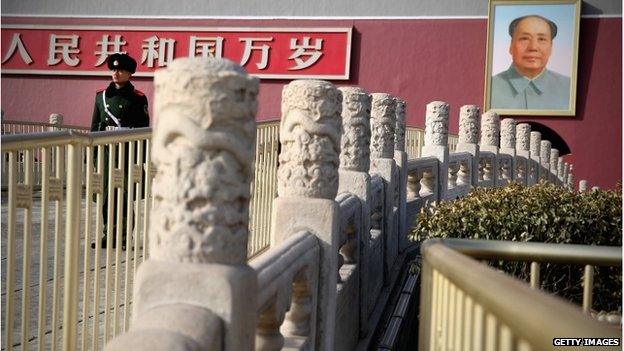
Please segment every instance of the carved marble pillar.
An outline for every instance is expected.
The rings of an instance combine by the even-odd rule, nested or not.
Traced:
[[[64,118],[62,114],[54,113],[53,113],[49,115],[49,123],[55,125],[62,125],[63,123]],[[54,126],[50,126],[48,129],[49,131],[53,131],[60,130],[60,129]]]
[[[530,155],[532,167],[531,172],[535,174],[536,184],[541,178],[542,173],[541,168],[540,152],[541,142],[541,133],[533,130],[530,134]]]
[[[547,140],[541,140],[540,147],[540,152],[541,174],[541,179],[545,181],[549,181],[550,169],[550,162],[551,142]]]
[[[480,121],[479,119],[480,115],[480,109],[475,105],[464,105],[460,108],[459,125],[459,138],[456,150],[458,152],[469,152],[472,156],[472,177],[471,181],[473,186],[477,186],[478,180],[479,152],[478,136]]]
[[[426,107],[425,145],[422,149],[422,157],[434,157],[438,159],[438,184],[432,188],[437,189],[437,196],[432,200],[435,201],[446,199],[448,190],[448,175],[449,159],[448,136],[449,110],[449,104],[442,101],[435,101],[430,103]]]
[[[499,153],[502,155],[510,155],[510,160],[502,159],[500,160],[504,163],[500,165],[501,174],[506,184],[516,179],[516,149],[515,151],[516,143],[516,121],[511,118],[506,118],[501,121],[501,140]],[[521,183],[525,183],[526,179],[521,179]]]
[[[492,179],[492,185],[496,187],[500,175],[498,159],[500,135],[500,118],[498,114],[492,111],[488,111],[481,116],[481,129],[480,152],[490,152],[494,154],[494,158],[481,166],[483,169],[483,179]]]
[[[567,187],[570,170],[570,165],[566,162],[564,162],[563,180],[562,181],[564,187]]]
[[[579,192],[587,192],[588,188],[588,184],[587,180],[580,180],[579,185]]]
[[[530,156],[530,125],[525,123],[521,123],[516,125],[516,146],[515,144],[516,152],[516,179],[524,179],[524,185],[530,185],[535,183],[535,179],[532,178]]]
[[[135,283],[133,328],[140,328],[143,323],[159,324],[160,328],[176,330],[187,322],[203,326],[202,320],[195,320],[186,312],[177,317],[148,318],[152,309],[170,305],[175,312],[181,305],[203,314],[207,311],[217,316],[224,328],[222,344],[225,350],[253,350],[256,320],[257,280],[255,271],[247,265],[247,252],[250,186],[253,175],[253,163],[256,129],[255,118],[259,80],[246,74],[241,67],[227,60],[210,58],[185,58],[173,61],[168,67],[157,71],[154,76],[156,121],[152,139],[153,151],[152,158],[157,170],[153,185],[154,201],[150,225],[150,258],[140,266]],[[191,338],[203,349],[209,348],[201,334]],[[200,327],[185,332],[200,331],[209,332]]]
[[[321,248],[318,303],[315,340],[317,349],[330,350],[333,346],[336,317],[336,293],[340,224],[339,206],[335,201],[339,185],[339,173],[342,120],[342,93],[329,82],[317,80],[294,80],[284,87],[282,93],[282,115],[280,129],[280,141],[282,148],[279,157],[278,180],[278,196],[273,203],[271,239],[271,246],[277,245],[290,236],[302,230],[307,230],[317,236]],[[345,166],[360,169],[364,169],[368,163],[364,160],[355,161],[344,157]],[[356,151],[350,148],[350,152]]]
[[[371,130],[370,126],[371,98],[370,94],[357,87],[341,87],[342,99],[342,122],[343,132],[341,140],[341,145],[338,193],[349,192],[357,196],[361,202],[362,213],[361,217],[362,223],[360,228],[367,228],[361,231],[359,242],[359,258],[358,263],[360,271],[359,287],[360,321],[360,333],[363,337],[367,333],[368,289],[368,278],[369,274],[368,265],[369,261],[370,219],[371,213],[370,208],[371,198],[369,169],[370,165],[370,148]]]
[[[558,178],[562,185],[563,186],[564,173],[565,167],[565,163],[563,159],[564,158],[560,156],[558,159],[558,169],[557,174]]]
[[[399,252],[402,252],[408,245],[408,238],[407,236],[410,225],[407,221],[406,215],[407,211],[406,203],[407,199],[407,164],[408,156],[405,151],[406,109],[406,102],[400,99],[396,99],[396,114],[395,137],[395,143],[394,158],[397,168],[395,192],[395,207],[397,207],[395,215],[395,229],[398,233],[399,239]]]
[[[556,185],[557,181],[558,159],[559,157],[559,150],[555,148],[552,148],[550,152],[550,176],[551,182],[555,183]]]
[[[398,255],[398,248],[399,236],[396,230],[394,220],[396,186],[398,170],[394,158],[394,153],[396,121],[396,100],[392,95],[384,93],[372,93],[371,125],[371,173],[378,173],[384,181],[385,185],[384,219],[383,234],[385,249],[384,280],[384,284],[390,284],[390,272],[395,260]]]

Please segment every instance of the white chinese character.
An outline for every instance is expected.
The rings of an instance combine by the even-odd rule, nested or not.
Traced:
[[[297,38],[291,38],[290,45],[290,50],[295,50],[289,58],[289,60],[295,59],[296,65],[293,67],[289,68],[289,70],[298,70],[306,68],[311,66],[318,61],[318,59],[324,54],[321,52],[323,39],[316,39],[314,45],[310,45],[310,37],[303,37],[303,44],[299,45],[297,43]],[[309,58],[305,61],[299,57],[303,56],[309,56]],[[313,51],[307,51],[309,50],[315,50]]]
[[[48,58],[47,65],[55,65],[61,62],[61,58],[57,58],[57,54],[61,54],[64,63],[70,66],[76,66],[80,61],[79,57],[70,55],[71,54],[78,54],[80,51],[78,47],[79,36],[75,34],[71,35],[62,35],[50,34]]]
[[[3,64],[10,59],[14,54],[17,49],[22,60],[27,64],[31,64],[33,61],[31,57],[27,51],[20,37],[21,33],[14,33],[12,39],[11,43],[7,52],[2,62]]]
[[[198,55],[204,58],[211,56],[211,57],[222,58],[223,42],[223,37],[204,37],[190,36],[189,53],[189,57],[194,57]]]
[[[261,58],[260,63],[256,63],[257,69],[265,69],[268,63],[269,52],[270,46],[266,44],[259,46],[254,46],[253,41],[270,42],[274,39],[271,37],[267,38],[241,38],[240,41],[245,42],[245,46],[243,56],[241,60],[241,66],[245,66],[250,59],[252,50],[261,50]]]
[[[121,35],[115,35],[114,41],[110,42],[109,35],[102,35],[102,40],[97,42],[97,44],[100,48],[100,50],[93,53],[99,56],[98,60],[95,64],[95,67],[102,65],[110,54],[119,53],[126,53],[126,51],[121,51],[121,47],[127,44],[125,40],[124,42]],[[112,49],[108,49],[112,46]]]
[[[145,39],[142,46],[143,51],[142,52],[141,65],[147,61],[147,67],[154,67],[154,61],[158,58],[158,66],[161,67],[165,66],[173,60],[174,49],[175,47],[175,39],[169,39],[159,38],[156,36],[152,36],[152,37]]]

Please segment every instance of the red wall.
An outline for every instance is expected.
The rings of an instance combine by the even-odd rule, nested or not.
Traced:
[[[344,20],[329,21],[275,20],[252,21],[236,20],[153,20],[95,19],[2,18],[3,23],[135,25],[238,26],[343,27],[354,26],[350,81],[335,81],[337,85],[357,85],[371,92],[387,92],[407,100],[407,124],[424,127],[425,106],[429,101],[442,100],[451,104],[451,133],[457,133],[459,107],[465,104],[483,105],[486,34],[487,21],[482,19]],[[621,18],[590,18],[581,20],[577,96],[577,113],[575,117],[521,117],[517,120],[539,122],[556,131],[566,141],[572,153],[565,158],[574,164],[575,180],[587,179],[591,186],[597,185],[603,188],[611,188],[621,179],[622,157],[622,39]],[[2,108],[7,119],[46,121],[50,112],[64,114],[66,123],[89,125],[95,91],[106,86],[109,82],[104,77],[74,77],[2,75]],[[287,80],[265,80],[261,85],[258,121],[279,118],[281,89]],[[150,78],[135,78],[133,83],[153,101],[153,90]]]

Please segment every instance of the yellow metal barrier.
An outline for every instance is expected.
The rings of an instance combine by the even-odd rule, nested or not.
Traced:
[[[505,242],[453,239],[432,239],[422,243],[423,264],[421,290],[420,313],[419,350],[553,350],[553,338],[588,337],[615,338],[620,336],[621,330],[600,323],[594,320],[577,307],[559,298],[532,288],[527,284],[481,264],[472,258],[537,262],[576,263],[574,264],[620,266],[622,258],[621,247],[595,247],[575,245]],[[583,346],[583,350],[605,350],[613,348]]]
[[[43,122],[26,121],[4,120],[1,125],[0,132],[3,135],[22,134],[39,133],[53,131],[66,131],[89,132],[91,128],[81,126],[49,123]]]
[[[109,338],[129,329],[133,281],[138,265],[149,256],[147,237],[151,204],[151,185],[155,171],[149,161],[151,128],[111,131],[86,134],[73,132],[56,132],[2,136],[2,174],[8,176],[2,205],[7,209],[6,254],[5,313],[3,348],[8,350],[25,345],[40,350],[57,349],[61,342],[64,350],[86,349],[99,350]],[[256,255],[269,247],[271,208],[277,185],[278,122],[258,123],[257,136],[255,178],[251,188],[249,257]],[[105,234],[106,250],[100,249]],[[41,172],[33,172],[36,164]],[[123,251],[123,241],[128,249]]]

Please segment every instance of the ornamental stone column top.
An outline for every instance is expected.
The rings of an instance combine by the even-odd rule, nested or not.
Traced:
[[[529,151],[530,149],[530,136],[531,128],[529,124],[525,123],[521,123],[516,125],[516,150]]]
[[[371,136],[370,120],[371,108],[371,96],[362,89],[355,87],[343,87],[338,88],[342,94],[342,120],[343,132],[341,140],[340,165],[340,169],[362,172],[368,172],[370,167],[370,150],[369,148]]]
[[[580,180],[579,185],[579,192],[583,192],[587,191],[588,187],[588,183],[587,180]]]
[[[449,110],[449,104],[442,101],[434,101],[427,104],[426,109],[425,145],[426,146],[448,146],[448,132]]]
[[[481,139],[480,144],[483,146],[499,146],[500,132],[500,118],[497,113],[492,111],[488,111],[482,115],[481,120]]]
[[[542,140],[540,146],[540,158],[542,163],[545,164],[550,164],[551,144],[551,142],[547,140]]]
[[[557,174],[559,178],[562,178],[564,173],[565,167],[563,157],[560,156],[558,159],[558,170]]]
[[[478,106],[474,105],[464,105],[460,107],[459,126],[459,136],[458,143],[467,144],[478,144],[479,120],[480,110]]]
[[[282,95],[282,115],[280,129],[280,140],[282,148],[279,158],[278,181],[278,196],[283,197],[297,197],[335,199],[338,188],[338,173],[342,123],[341,119],[342,105],[342,94],[334,85],[326,81],[316,80],[296,80],[283,87]]]
[[[256,129],[255,118],[259,80],[246,74],[241,67],[228,60],[211,58],[181,58],[173,61],[167,68],[156,71],[154,76],[156,121],[153,134],[153,158],[157,171],[153,187],[154,206],[151,218],[150,237],[150,251],[152,259],[164,261],[201,263],[242,264],[247,258],[249,188],[253,175],[253,163]]]
[[[516,121],[512,118],[506,118],[501,121],[501,143],[500,147],[507,149],[515,149],[516,143]]]
[[[370,144],[371,159],[377,159],[382,158],[393,159],[394,155],[394,139],[396,124],[396,101],[392,95],[384,93],[372,93],[372,99],[371,122],[371,146]]]
[[[64,118],[62,114],[54,113],[53,113],[49,115],[49,123],[52,124],[58,125],[63,124],[63,122]]]
[[[397,98],[396,101],[396,116],[395,135],[394,150],[401,151],[405,151],[405,141],[406,119],[405,111],[406,109],[406,105],[405,101]]]
[[[530,156],[533,157],[539,157],[540,155],[541,137],[541,133],[536,131],[532,131],[530,134]]]
[[[551,148],[550,155],[550,167],[551,171],[555,170],[556,171],[558,167],[559,150],[555,148]]]

